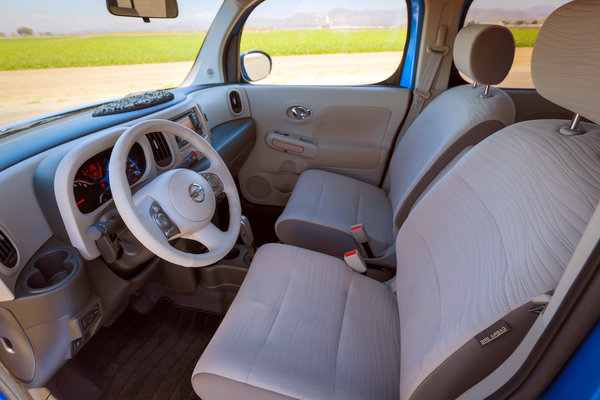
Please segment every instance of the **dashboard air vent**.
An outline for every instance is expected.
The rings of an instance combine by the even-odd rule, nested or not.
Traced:
[[[166,139],[161,132],[153,132],[146,135],[151,145],[153,153],[154,159],[159,167],[165,167],[170,164],[172,160],[172,156]]]
[[[241,97],[238,91],[234,90],[232,90],[229,95],[229,98],[232,110],[235,114],[240,114],[242,111],[242,104]]]
[[[17,253],[16,249],[12,243],[4,233],[0,229],[0,263],[9,268],[15,267],[17,262]]]

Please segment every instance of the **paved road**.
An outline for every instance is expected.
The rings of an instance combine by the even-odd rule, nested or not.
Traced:
[[[0,126],[87,104],[120,97],[133,92],[178,86],[191,68],[192,62],[178,62],[121,66],[64,68],[14,71],[0,71]],[[381,53],[367,53],[273,57],[273,70],[271,76],[261,83],[268,84],[360,84],[378,82],[388,77],[399,63],[402,53],[396,52],[383,52]],[[532,87],[529,69],[531,48],[518,48],[511,76],[503,85],[509,87]]]

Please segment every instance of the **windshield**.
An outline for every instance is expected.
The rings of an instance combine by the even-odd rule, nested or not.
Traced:
[[[65,1],[23,0],[2,3],[0,17],[0,127],[87,105],[101,103],[135,92],[176,87],[181,84],[189,72],[222,0],[179,0],[179,16],[175,19],[154,19],[145,24],[141,19],[117,17],[108,13],[105,0],[69,0]]]

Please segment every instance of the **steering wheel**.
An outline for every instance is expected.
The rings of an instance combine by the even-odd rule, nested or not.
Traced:
[[[233,247],[239,234],[241,219],[241,206],[235,183],[229,170],[215,149],[205,140],[193,131],[179,124],[165,120],[146,120],[131,127],[124,132],[117,141],[112,151],[109,164],[109,177],[114,203],[125,224],[136,238],[147,248],[158,256],[172,263],[186,267],[201,267],[212,264],[222,259]],[[160,132],[178,136],[190,143],[210,161],[210,168],[200,173],[187,169],[175,169],[161,174],[132,195],[126,174],[127,157],[132,146],[136,141],[151,132]],[[225,233],[211,223],[216,207],[216,196],[224,192],[228,198],[230,216],[228,229]],[[177,238],[184,238],[199,242],[207,248],[208,252],[201,254],[193,254],[180,251],[168,242]]]

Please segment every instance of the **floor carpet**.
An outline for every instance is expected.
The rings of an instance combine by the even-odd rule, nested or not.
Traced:
[[[73,359],[71,367],[76,369],[96,386],[101,399],[197,399],[191,384],[191,375],[197,361],[218,327],[223,317],[210,314],[177,308],[167,301],[161,300],[149,314],[144,315],[128,310],[111,326],[100,330],[97,334]],[[68,397],[86,397],[71,392]],[[64,393],[71,390],[60,390]]]

